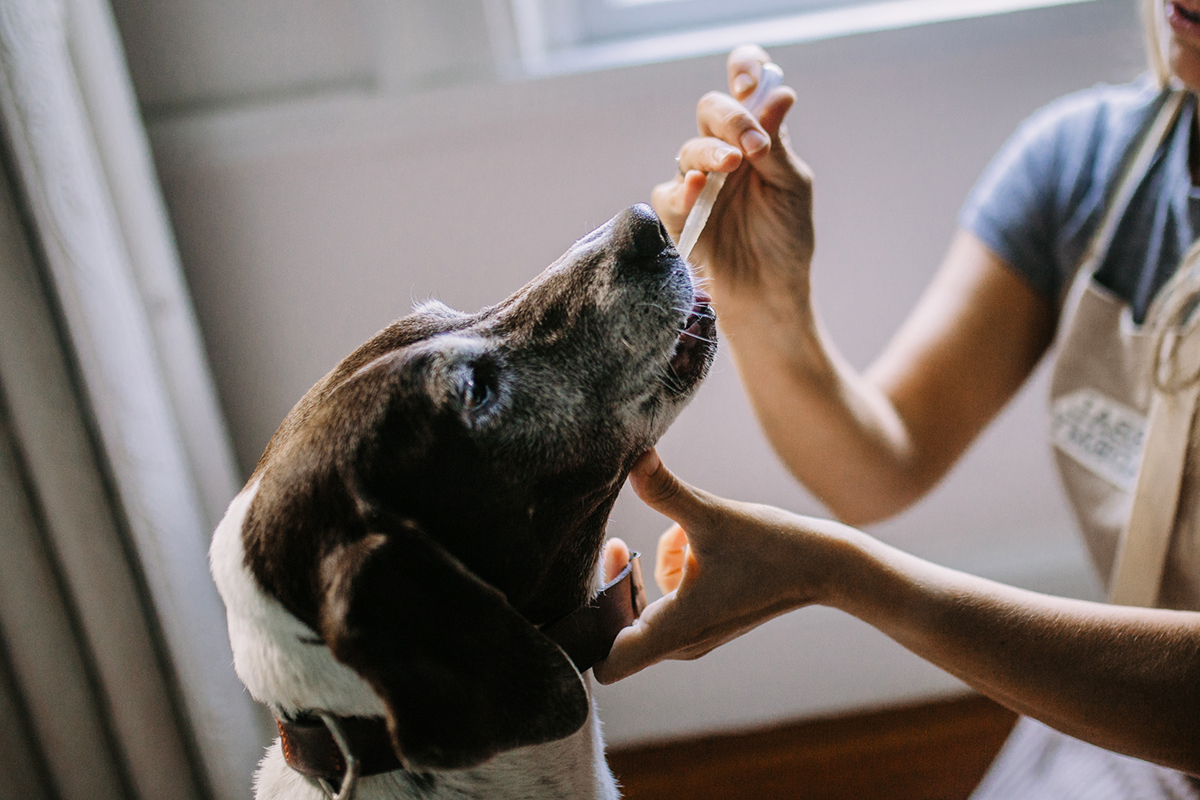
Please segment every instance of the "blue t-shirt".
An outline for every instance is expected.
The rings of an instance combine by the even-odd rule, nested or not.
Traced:
[[[970,193],[958,221],[1024,276],[1040,293],[1057,304],[1071,283],[1084,251],[1101,222],[1104,210],[1140,133],[1149,126],[1165,97],[1149,75],[1133,83],[1119,86],[1102,85],[1055,100],[1023,123],[993,160]],[[1168,279],[1200,229],[1200,190],[1192,185],[1188,161],[1191,130],[1195,124],[1195,99],[1189,97],[1175,127],[1166,137],[1115,232],[1112,246],[1096,272],[1096,280],[1130,304],[1136,321],[1141,322],[1155,292]]]

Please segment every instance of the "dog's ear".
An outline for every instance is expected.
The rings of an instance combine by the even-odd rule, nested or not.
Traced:
[[[410,522],[387,534],[372,534],[327,556],[321,566],[325,596],[320,621],[323,637],[335,656],[367,680],[385,704],[394,747],[412,768],[451,769],[473,766],[504,750],[560,739],[578,730],[587,719],[590,702],[581,676],[560,649],[511,607],[501,592],[481,581],[454,557]]]

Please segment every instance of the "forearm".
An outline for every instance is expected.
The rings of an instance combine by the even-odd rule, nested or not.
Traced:
[[[936,278],[886,349],[864,374],[858,373],[840,357],[822,330],[806,294],[760,293],[755,304],[737,296],[717,308],[728,343],[758,417],[777,452],[797,478],[821,497],[842,520],[861,525],[903,510],[934,486],[1031,373],[1054,336],[1056,309],[974,236],[958,233]]]
[[[861,534],[849,534],[842,555],[839,585],[829,603],[867,622],[917,654],[1011,708],[1034,717],[1070,735],[1121,752],[1200,775],[1200,613],[1165,610],[1125,608],[1047,596],[1009,587],[922,561]]]
[[[905,508],[928,489],[939,477],[925,474],[907,427],[886,394],[856,371],[837,353],[815,319],[796,319],[780,324],[763,315],[749,315],[744,319],[723,320],[725,336],[755,414],[773,448],[792,474],[844,521],[859,525],[884,518]]]

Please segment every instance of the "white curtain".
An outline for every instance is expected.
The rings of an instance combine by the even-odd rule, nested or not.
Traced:
[[[0,184],[0,798],[243,798],[269,729],[234,675],[220,602],[207,572],[208,537],[238,482],[107,0],[0,0],[0,109],[4,170]]]

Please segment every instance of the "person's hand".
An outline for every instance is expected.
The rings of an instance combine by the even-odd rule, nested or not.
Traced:
[[[630,550],[626,543],[619,538],[614,537],[607,540],[604,545],[601,558],[601,581],[604,585],[615,579],[630,561]]]
[[[666,595],[648,606],[637,621],[620,632],[608,657],[593,668],[599,682],[611,683],[664,659],[694,659],[782,613],[807,604],[826,601],[834,584],[838,552],[850,529],[835,523],[801,517],[772,507],[727,501],[687,485],[672,475],[652,449],[635,465],[629,479],[639,498],[677,523],[660,538],[654,577]]]
[[[769,96],[759,120],[739,103],[755,89],[769,55],[758,46],[743,46],[730,53],[727,64],[731,95],[712,91],[701,98],[697,110],[699,137],[686,141],[678,155],[678,175],[654,188],[651,205],[677,241],[687,216],[703,188],[707,172],[730,173],[690,259],[707,279],[717,313],[727,320],[734,314],[761,316],[765,312],[779,320],[792,320],[808,306],[808,268],[813,248],[811,172],[791,150],[783,120],[797,97],[788,86],[776,88]]]

